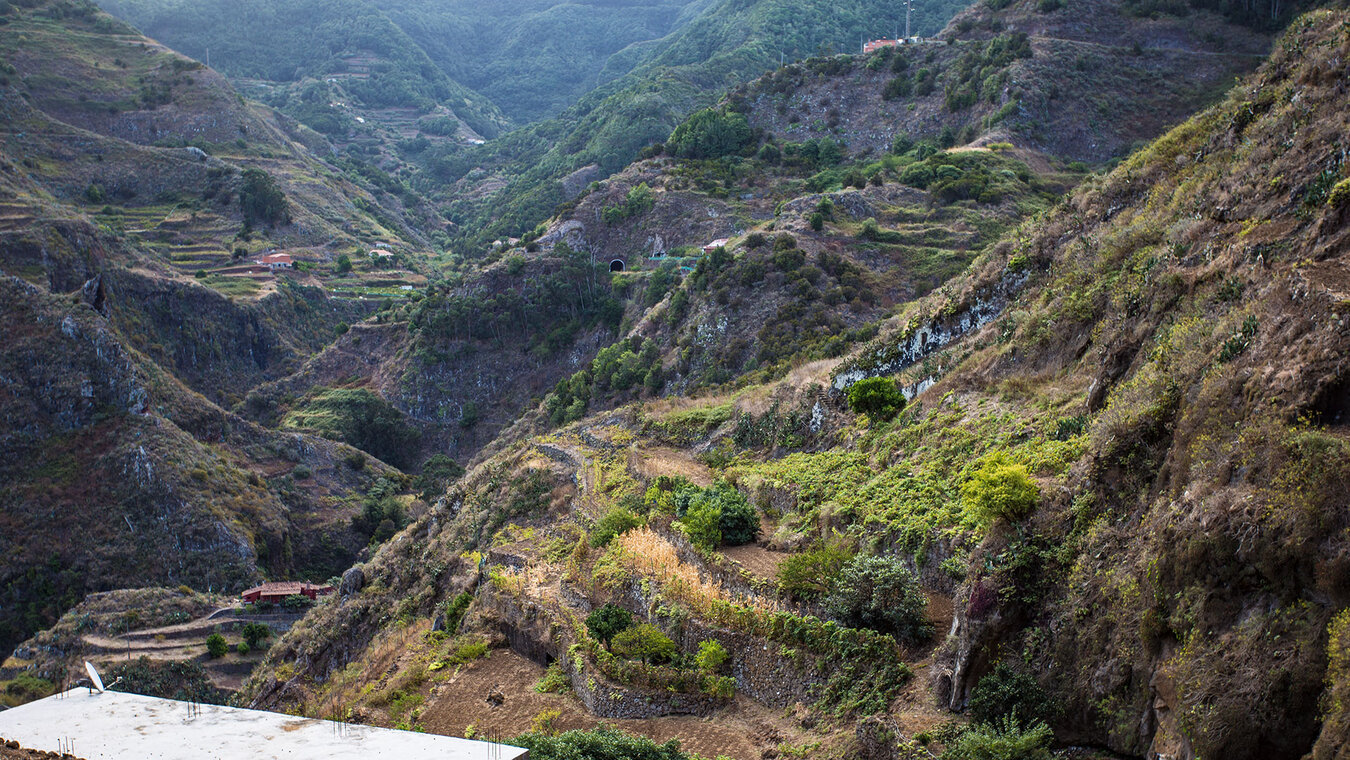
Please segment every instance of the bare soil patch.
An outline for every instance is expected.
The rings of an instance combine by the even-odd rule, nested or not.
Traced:
[[[559,714],[552,724],[556,730],[591,729],[603,723],[662,742],[678,738],[683,749],[711,758],[722,754],[738,760],[760,760],[764,750],[786,741],[804,741],[804,732],[776,713],[740,696],[724,710],[709,719],[692,716],[673,716],[649,719],[602,720],[588,713],[574,694],[539,694],[533,688],[546,669],[509,649],[497,649],[487,658],[465,666],[455,675],[434,687],[419,724],[429,732],[462,737],[471,724],[477,736],[485,738],[510,737],[532,729],[534,717],[547,710],[556,710]],[[488,694],[497,691],[505,698],[497,706],[487,700]]]
[[[682,477],[701,487],[709,487],[713,481],[711,470],[689,452],[666,447],[662,447],[640,452],[635,451],[630,454],[629,461],[630,467],[636,472],[646,478],[654,478],[659,476]]]
[[[771,580],[777,577],[779,564],[791,554],[787,552],[774,551],[753,543],[741,546],[727,547],[720,550],[722,555],[736,562],[757,577]]]

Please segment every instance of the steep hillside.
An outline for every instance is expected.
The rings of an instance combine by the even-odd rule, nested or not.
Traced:
[[[373,4],[360,0],[279,3],[261,0],[223,4],[206,4],[168,0],[109,0],[101,6],[155,38],[196,59],[209,60],[216,69],[238,81],[247,81],[266,89],[326,81],[338,84],[355,105],[369,109],[412,109],[423,115],[440,106],[475,135],[496,136],[508,122],[490,101],[447,76],[418,45]],[[343,111],[331,112],[327,100],[316,101],[299,92],[289,111],[321,131]]]
[[[1252,71],[1265,56],[1270,43],[1267,34],[1236,24],[1209,10],[1139,19],[1128,3],[1097,0],[1071,4],[1016,2],[994,9],[982,2],[959,14],[932,44],[909,45],[845,59],[817,60],[790,66],[733,92],[731,101],[747,111],[751,124],[783,139],[833,138],[854,151],[885,151],[897,137],[955,140],[961,144],[1009,141],[1065,159],[1097,163],[1121,157],[1223,95],[1236,76]]]
[[[348,497],[365,491],[389,469],[377,463],[355,468],[352,449],[318,438],[272,433],[233,416],[192,392],[124,342],[111,321],[97,312],[78,291],[73,296],[50,293],[5,274],[2,318],[8,338],[0,359],[4,383],[0,402],[7,425],[0,443],[0,514],[4,560],[0,570],[5,600],[0,618],[0,650],[49,624],[87,592],[155,583],[233,590],[265,574],[329,576],[344,568],[365,541],[347,522],[361,507]]]
[[[0,516],[4,559],[0,566],[0,651],[48,625],[89,591],[161,583],[233,591],[262,577],[327,577],[344,569],[378,531],[373,509],[399,517],[408,500],[395,496],[407,483],[403,475],[347,446],[316,436],[265,430],[224,410],[261,382],[290,373],[344,329],[378,308],[366,295],[402,294],[400,282],[425,282],[415,253],[422,239],[408,224],[414,213],[341,176],[296,140],[315,136],[237,95],[219,75],[159,46],[86,3],[36,2],[3,6],[0,85],[0,279],[0,320],[6,339],[0,350],[0,406],[7,424],[0,434]],[[274,272],[252,261],[272,249],[293,254],[300,271]],[[392,261],[365,254],[376,239],[392,250]],[[367,286],[371,276],[383,278],[383,292]]]
[[[839,360],[801,365],[776,382],[698,398],[635,403],[545,435],[502,444],[426,515],[348,576],[349,584],[274,648],[245,691],[259,705],[447,731],[467,731],[455,712],[488,697],[481,719],[495,733],[524,730],[534,709],[558,711],[540,728],[611,718],[652,736],[684,735],[696,749],[750,758],[770,752],[841,758],[971,746],[990,729],[963,727],[954,709],[982,722],[1015,715],[1026,747],[1049,741],[1034,720],[1052,725],[1056,742],[1175,757],[1334,757],[1343,752],[1345,561],[1346,412],[1345,257],[1350,236],[1350,156],[1337,141],[1346,132],[1350,17],[1321,11],[1295,22],[1262,69],[1215,105],[983,251],[964,275],[898,311],[874,340]],[[871,377],[895,378],[911,403],[845,393]],[[894,594],[880,612],[857,600],[857,584],[886,577]],[[539,692],[572,689],[572,696],[536,699],[520,675],[539,675]],[[902,589],[908,572],[920,580],[927,603]],[[724,729],[721,747],[698,743]],[[694,728],[676,715],[705,716]]]
[[[806,145],[765,144],[764,159],[687,160],[668,157],[640,162],[591,188],[527,242],[501,241],[482,271],[430,290],[414,304],[381,312],[376,325],[353,330],[296,374],[255,390],[248,398],[247,411],[256,420],[285,425],[314,400],[309,389],[360,384],[405,413],[423,429],[422,452],[441,452],[465,463],[524,412],[523,430],[574,420],[591,409],[736,381],[740,385],[779,378],[795,363],[840,355],[852,344],[875,336],[875,323],[899,304],[942,284],[1005,231],[1050,204],[1082,177],[1035,153],[981,150],[942,154],[927,142],[906,153],[859,164],[805,158]],[[907,169],[931,167],[975,188],[949,194],[949,184],[901,183]],[[719,238],[725,250],[705,255],[703,248]],[[538,399],[548,396],[544,414],[538,413]],[[793,156],[768,159],[776,150]],[[1021,157],[1042,168],[1034,172]]]
[[[462,250],[469,251],[499,236],[520,234],[549,216],[556,206],[575,194],[563,181],[569,174],[595,164],[601,178],[624,167],[646,146],[664,139],[692,111],[711,104],[728,88],[770,69],[783,55],[793,59],[819,52],[853,48],[859,38],[882,34],[904,20],[896,5],[865,0],[829,3],[788,0],[723,0],[699,6],[699,15],[652,47],[644,62],[625,75],[592,91],[556,118],[532,125],[475,148],[427,153],[417,160],[437,180],[455,183],[455,200],[450,209],[456,222],[466,226]],[[948,17],[962,4],[941,4]]]
[[[295,139],[319,138],[268,110],[242,100],[219,75],[142,37],[90,5],[39,3],[27,8],[10,7],[0,38],[5,40],[2,118],[7,127],[2,147],[8,169],[0,179],[4,269],[54,291],[70,291],[97,277],[99,308],[114,317],[136,346],[216,402],[233,403],[259,382],[294,370],[301,359],[331,340],[338,323],[356,321],[375,308],[364,296],[403,297],[399,287],[424,283],[422,256],[431,211],[375,187],[366,189],[319,160]],[[254,262],[270,251],[283,251],[297,260],[297,270],[275,274]],[[367,249],[378,244],[396,255],[372,260]],[[191,319],[197,311],[212,315],[210,319]]]

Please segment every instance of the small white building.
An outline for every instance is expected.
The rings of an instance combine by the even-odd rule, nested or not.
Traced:
[[[282,253],[269,253],[261,258],[257,263],[266,266],[269,270],[290,269],[294,266],[294,258],[288,254]]]
[[[721,247],[725,247],[729,242],[729,238],[719,238],[704,246],[703,246],[702,250],[704,254],[711,254],[713,250]]]

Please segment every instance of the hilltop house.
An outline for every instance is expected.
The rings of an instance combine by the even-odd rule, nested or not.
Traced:
[[[726,246],[729,242],[729,238],[719,238],[702,247],[703,254],[711,254],[715,249]]]
[[[269,270],[288,269],[294,268],[294,260],[289,254],[281,253],[270,253],[263,256],[257,263],[266,266]]]
[[[240,595],[245,602],[267,602],[278,603],[287,597],[297,595],[306,596],[312,600],[320,596],[333,593],[335,589],[329,585],[318,585],[305,582],[269,582],[246,590]]]
[[[917,43],[920,41],[920,37],[908,37],[910,38],[882,39],[874,40],[863,44],[863,54],[867,54],[879,49]]]

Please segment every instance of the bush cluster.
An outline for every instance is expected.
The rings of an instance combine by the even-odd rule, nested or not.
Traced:
[[[867,628],[894,635],[901,640],[915,642],[926,639],[933,632],[925,614],[927,601],[914,574],[899,559],[883,556],[857,556],[842,566],[823,604],[830,615],[844,625],[855,628]]]
[[[757,538],[759,527],[759,514],[740,491],[726,484],[718,484],[705,489],[688,484],[674,492],[673,503],[686,533],[694,544],[705,551],[710,551],[723,544],[738,545],[752,542]]]
[[[850,409],[856,413],[865,414],[874,419],[887,420],[894,418],[905,406],[906,401],[895,380],[887,377],[875,377],[857,381],[847,390],[847,399]]]

